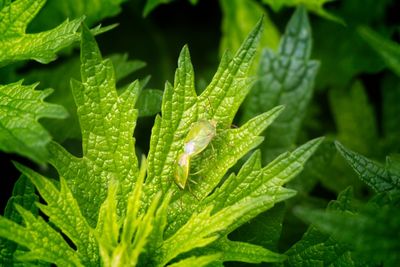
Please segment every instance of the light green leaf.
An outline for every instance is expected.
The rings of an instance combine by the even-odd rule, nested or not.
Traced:
[[[81,55],[81,68],[82,82],[72,80],[72,91],[76,102],[79,121],[82,132],[82,141],[83,157],[79,158],[72,155],[59,145],[52,142],[49,147],[51,154],[50,163],[55,167],[71,189],[81,208],[83,214],[88,220],[90,225],[94,226],[97,219],[97,213],[101,203],[105,200],[109,182],[114,180],[120,182],[120,196],[124,196],[132,190],[136,172],[138,171],[136,156],[134,152],[134,139],[132,135],[136,124],[137,112],[133,107],[138,96],[139,84],[136,80],[119,97],[115,87],[115,76],[111,60],[102,60],[100,53],[93,37],[88,29],[84,27],[82,32]],[[122,199],[119,203],[119,213],[123,211],[127,199]]]
[[[301,171],[306,161],[321,143],[321,139],[312,140],[291,152],[284,153],[266,167],[262,167],[259,151],[253,154],[237,175],[229,173],[230,169],[242,157],[262,142],[263,138],[259,136],[277,117],[283,109],[281,105],[250,119],[239,128],[230,129],[231,123],[241,103],[250,89],[249,71],[261,33],[262,25],[260,21],[233,58],[226,54],[212,81],[202,94],[197,97],[194,85],[194,73],[187,47],[183,48],[180,56],[173,86],[167,82],[162,103],[162,114],[156,117],[151,138],[148,167],[144,157],[139,171],[134,149],[134,140],[132,136],[138,114],[134,107],[141,85],[136,81],[118,96],[115,86],[115,77],[111,62],[102,58],[93,36],[85,26],[82,30],[81,57],[81,70],[82,82],[72,81],[72,87],[82,131],[82,158],[75,157],[53,141],[50,145],[51,157],[50,162],[57,170],[60,176],[60,183],[52,182],[24,167],[17,165],[34,183],[47,205],[38,204],[43,213],[49,217],[52,227],[40,217],[36,218],[29,212],[19,209],[23,216],[26,228],[0,216],[0,235],[33,250],[19,255],[23,260],[41,260],[61,266],[75,265],[79,266],[98,265],[111,266],[163,266],[173,264],[183,267],[193,263],[220,266],[223,261],[233,260],[253,263],[258,262],[281,262],[285,257],[257,245],[226,240],[229,234],[248,221],[282,201],[293,196],[295,191],[282,187]],[[209,147],[191,159],[189,183],[196,180],[195,186],[182,190],[172,182],[178,152],[182,151],[186,136],[192,125],[200,119],[217,121],[217,132]]]
[[[270,50],[264,50],[258,72],[257,81],[246,100],[244,105],[242,121],[245,121],[252,117],[268,110],[277,105],[285,105],[285,110],[282,114],[266,133],[266,141],[262,144],[263,161],[268,162],[281,153],[293,147],[297,139],[297,136],[307,107],[312,95],[315,76],[318,69],[319,63],[313,60],[309,60],[311,52],[311,31],[305,9],[300,7],[296,11],[289,22],[281,41],[278,54]]]
[[[55,28],[47,31],[33,34],[27,34],[26,31],[27,26],[45,4],[46,0],[18,0],[6,6],[0,10],[0,45],[2,48],[0,51],[0,66],[8,64],[12,62],[23,60],[32,59],[42,63],[48,63],[56,58],[56,52],[68,46],[73,42],[79,40],[79,34],[76,32],[83,19],[81,18],[70,21],[67,20]]]
[[[303,5],[304,6],[310,11],[318,15],[327,19],[335,21],[339,23],[344,24],[344,21],[340,18],[326,11],[323,7],[324,4],[333,1],[331,0],[262,0],[263,3],[268,4],[276,11],[278,11],[283,8],[282,7],[286,6],[290,7],[299,6]]]
[[[375,191],[378,192],[388,192],[400,189],[400,173],[396,171],[397,172],[393,172],[389,167],[390,158],[387,165],[385,166],[377,162],[371,160],[365,157],[346,148],[338,142],[336,142],[336,146],[338,150],[347,162],[353,169],[357,174],[362,181],[363,181]]]
[[[235,241],[231,241],[226,238],[222,238],[217,242],[210,246],[210,252],[214,251],[222,253],[221,261],[238,261],[250,263],[273,262],[280,262],[285,260],[287,258],[281,254],[275,253],[261,246],[254,245],[249,243]]]
[[[20,206],[16,206],[18,211],[24,219],[25,227],[3,217],[0,217],[0,236],[5,237],[31,250],[22,254],[17,257],[18,260],[24,261],[41,260],[54,263],[60,266],[83,266],[80,262],[77,253],[64,241],[63,237],[41,218],[42,217],[35,218],[34,215]]]
[[[17,153],[27,157],[39,163],[43,163],[48,159],[49,155],[46,147],[51,140],[51,136],[41,125],[38,120],[45,117],[50,118],[64,118],[68,115],[66,111],[62,106],[46,103],[42,100],[46,97],[53,91],[50,89],[39,91],[34,90],[37,84],[29,85],[22,85],[22,81],[7,85],[0,85],[0,149],[6,152]]]
[[[264,22],[264,32],[260,39],[260,46],[275,49],[278,47],[280,33],[279,32],[273,23],[269,18],[264,8],[256,2],[252,0],[220,0],[220,4],[223,12],[222,29],[223,36],[220,42],[220,53],[222,54],[226,51],[236,51],[240,46],[242,42],[248,33],[256,23],[259,18],[263,16]],[[257,51],[254,62],[259,62],[260,55]]]
[[[174,267],[187,267],[194,266],[198,267],[205,266],[209,266],[209,264],[213,262],[218,260],[220,257],[220,255],[218,254],[211,254],[211,255],[195,257],[192,257],[186,258],[176,263],[169,265],[167,266]]]
[[[236,144],[227,142],[228,138],[234,140],[234,136],[244,136],[239,130],[227,131],[223,129],[229,127],[238,108],[249,89],[249,82],[246,75],[250,66],[260,34],[262,24],[260,22],[246,40],[234,59],[230,59],[227,55],[223,59],[211,83],[198,98],[194,87],[194,75],[189,53],[187,47],[183,48],[178,61],[178,68],[175,75],[175,86],[167,83],[164,93],[162,107],[162,118],[157,115],[150,142],[149,161],[149,169],[147,183],[152,186],[146,188],[151,191],[147,194],[152,194],[161,190],[165,192],[172,186],[176,190],[175,186],[171,181],[173,174],[173,167],[186,135],[192,123],[200,119],[215,119],[218,123],[217,127],[225,136],[218,139],[225,144],[225,153],[233,151],[230,147]],[[202,194],[208,194],[217,184],[230,165],[219,163],[225,170],[221,169],[215,178],[207,182]],[[273,118],[267,120],[269,116],[276,117],[277,109],[272,114],[266,115],[262,118],[258,118],[258,122],[254,121],[246,126],[252,128],[265,128]],[[248,136],[248,150],[256,145],[262,140]],[[232,158],[228,159],[233,165],[237,159],[245,154],[245,147],[235,148],[240,154],[236,160]],[[214,165],[217,162],[214,156]]]
[[[48,129],[55,140],[61,142],[68,138],[80,139],[81,135],[76,107],[70,87],[70,83],[71,79],[80,79],[80,62],[79,57],[74,57],[57,66],[51,66],[41,69],[32,71],[25,75],[24,76],[27,81],[41,81],[40,88],[54,88],[55,92],[49,96],[48,101],[54,103],[64,106],[68,111],[69,115],[66,119],[61,121],[49,120],[46,119],[42,121],[43,125]],[[122,80],[129,75],[145,66],[144,62],[137,60],[128,60],[128,54],[114,54],[109,56],[109,58],[112,62],[115,70],[115,75],[116,81]]]
[[[368,27],[360,27],[358,30],[362,38],[378,53],[389,68],[398,76],[400,76],[400,45],[382,36]]]
[[[19,164],[15,164],[17,168],[28,177],[38,190],[42,198],[46,201],[47,205],[37,204],[40,209],[45,215],[49,217],[50,222],[54,223],[77,247],[77,251],[76,255],[84,266],[95,265],[99,264],[98,246],[92,230],[81,213],[77,202],[72,193],[67,186],[64,179],[61,177],[60,185],[60,189],[56,188],[52,181]],[[64,241],[63,246],[68,245],[62,238],[58,242]],[[35,243],[40,243],[40,240],[35,240]],[[47,260],[44,258],[38,258],[42,260]],[[36,229],[35,231],[40,231],[40,229]]]

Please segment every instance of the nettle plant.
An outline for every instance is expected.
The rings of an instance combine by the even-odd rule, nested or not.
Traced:
[[[81,81],[72,80],[71,85],[82,133],[82,157],[74,156],[56,142],[50,142],[47,147],[50,153],[49,162],[59,172],[59,180],[50,179],[20,164],[14,164],[23,173],[13,195],[19,195],[21,199],[12,198],[5,215],[0,218],[0,236],[10,241],[1,243],[1,253],[6,264],[27,262],[39,265],[55,264],[59,266],[223,266],[224,261],[239,261],[252,263],[285,261],[286,256],[249,243],[229,240],[228,234],[277,203],[294,196],[295,191],[282,186],[301,172],[306,161],[315,151],[322,139],[312,140],[291,152],[283,153],[266,166],[261,166],[261,152],[251,152],[237,175],[229,169],[264,140],[260,135],[277,117],[284,107],[280,106],[253,118],[236,128],[231,127],[233,119],[254,81],[248,74],[262,31],[262,20],[249,35],[235,55],[225,53],[211,82],[200,95],[196,95],[194,73],[188,47],[182,47],[173,85],[167,82],[162,101],[161,115],[157,115],[152,129],[149,155],[138,160],[135,153],[135,140],[133,134],[139,113],[134,107],[141,89],[140,81],[135,81],[123,90],[117,91],[113,66],[110,60],[103,60],[92,33],[85,26],[81,26]],[[205,149],[190,159],[187,181],[190,186],[179,187],[174,177],[188,134],[199,121],[215,122],[215,135]],[[16,83],[12,88],[31,94],[37,93],[33,87]],[[38,202],[34,187],[43,200]],[[36,96],[41,101],[44,93]],[[197,131],[193,133],[195,141]]]

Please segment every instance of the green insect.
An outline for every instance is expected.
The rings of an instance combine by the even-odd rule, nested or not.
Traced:
[[[183,152],[179,154],[177,159],[177,163],[174,175],[175,177],[175,183],[183,190],[186,186],[187,181],[189,174],[190,166],[190,162],[191,158],[201,153],[209,144],[216,134],[216,127],[217,123],[214,119],[210,121],[202,119],[193,124],[191,128],[186,136],[184,140],[184,145]]]

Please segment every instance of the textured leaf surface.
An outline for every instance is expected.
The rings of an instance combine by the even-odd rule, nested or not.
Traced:
[[[361,180],[371,187],[374,191],[378,192],[387,192],[400,189],[400,174],[399,170],[395,169],[396,170],[390,169],[390,159],[389,157],[386,167],[379,163],[371,160],[367,158],[344,147],[344,146],[337,142],[336,146],[338,150],[353,169],[357,173]]]
[[[82,82],[72,81],[72,91],[75,99],[82,135],[82,158],[75,157],[59,145],[52,142],[49,147],[52,155],[50,162],[58,171],[60,175],[65,178],[66,182],[71,189],[81,208],[83,214],[93,227],[97,219],[97,212],[101,204],[105,199],[109,182],[115,180],[121,183],[121,195],[125,195],[132,190],[135,174],[137,170],[137,160],[134,151],[134,141],[132,137],[137,117],[137,111],[133,108],[138,94],[139,82],[132,83],[119,97],[115,87],[115,76],[111,60],[102,60],[100,53],[94,39],[87,28],[83,28],[81,50],[81,70]],[[124,207],[125,199],[120,202],[120,207]]]
[[[64,118],[68,115],[65,109],[61,106],[53,104],[46,103],[42,100],[50,94],[53,90],[49,89],[40,91],[34,90],[37,84],[29,85],[22,85],[22,81],[6,85],[0,85],[0,149],[6,152],[17,153],[27,157],[39,163],[44,163],[48,158],[49,154],[46,147],[51,140],[51,136],[49,134],[38,121],[41,118]]]
[[[32,59],[42,63],[48,63],[56,58],[56,53],[61,49],[66,47],[79,39],[79,34],[76,32],[82,21],[82,18],[64,22],[55,28],[47,31],[33,34],[27,34],[26,29],[29,23],[36,15],[47,1],[44,0],[18,0],[6,6],[0,10],[0,66],[16,61]]]
[[[64,62],[63,64],[33,71],[24,76],[25,80],[29,82],[40,81],[40,88],[54,88],[55,92],[49,96],[48,101],[64,106],[68,111],[69,115],[66,119],[61,121],[49,120],[43,120],[43,124],[50,132],[56,141],[61,142],[68,138],[80,139],[81,135],[78,117],[74,100],[70,86],[71,79],[80,79],[80,62],[79,57],[76,57]],[[144,62],[136,60],[128,60],[128,56],[125,54],[114,54],[109,57],[113,64],[115,71],[115,77],[117,82],[145,66]],[[145,97],[144,102],[149,101]]]
[[[285,253],[289,259],[285,262],[285,266],[351,266],[355,266],[352,258],[352,254],[348,246],[341,244],[335,239],[331,235],[321,232],[315,225],[311,225],[300,241],[295,244]],[[336,201],[332,201],[327,208],[328,211],[337,210],[342,210],[344,211],[353,209],[352,205],[353,197],[352,190],[349,188],[341,193]]]
[[[303,219],[314,224],[321,231],[326,233],[342,243],[347,244],[355,251],[354,255],[359,257],[373,266],[382,264],[385,266],[396,266],[399,261],[399,256],[396,252],[400,249],[399,234],[399,228],[400,214],[397,206],[389,202],[377,204],[371,201],[357,213],[334,210],[324,212],[320,210],[314,210],[307,208],[298,209],[296,213]],[[355,265],[361,266],[366,264],[361,264],[356,261]]]
[[[268,162],[281,153],[291,148],[295,144],[297,137],[305,111],[312,95],[314,81],[318,68],[318,62],[309,59],[311,51],[311,31],[306,12],[304,8],[298,8],[288,24],[286,31],[281,41],[278,54],[270,50],[264,50],[258,72],[258,79],[254,87],[245,102],[242,120],[246,120],[268,110],[277,105],[285,105],[285,110],[272,126],[270,130],[266,132],[266,140],[262,146],[263,158],[264,162]]]
[[[369,28],[363,27],[359,29],[360,35],[364,38],[367,43],[380,55],[388,67],[398,76],[400,76],[400,45],[390,40],[385,38],[371,29]]]
[[[60,185],[60,189],[56,188],[52,181],[44,177],[21,165],[17,164],[16,167],[29,178],[38,190],[42,198],[46,201],[47,205],[37,204],[40,209],[45,215],[49,217],[50,222],[57,226],[77,247],[77,252],[74,254],[84,266],[99,265],[98,247],[95,237],[85,218],[81,214],[80,209],[76,200],[67,186],[64,179],[61,177]],[[57,242],[59,247],[69,247],[63,238],[58,238],[53,242]],[[33,243],[37,245],[43,242],[43,236],[40,238],[36,238]],[[38,232],[45,228],[43,224],[38,229],[34,229],[35,232]],[[52,235],[56,236],[58,233],[50,227],[48,231],[53,230]],[[40,260],[46,260],[46,258],[37,258]],[[47,252],[43,251],[44,255],[45,256]],[[40,222],[41,218],[36,219]],[[50,262],[54,262],[53,258]]]
[[[143,156],[140,171],[134,150],[134,140],[132,136],[138,113],[134,106],[141,86],[135,82],[118,95],[115,86],[115,76],[110,60],[103,60],[93,37],[85,26],[82,31],[81,56],[81,82],[73,80],[72,87],[82,133],[82,158],[75,157],[55,142],[50,144],[51,157],[50,162],[59,172],[60,182],[53,182],[21,165],[16,165],[35,185],[46,204],[37,204],[43,213],[49,218],[50,224],[23,209],[18,209],[24,219],[24,224],[20,225],[0,216],[0,235],[28,248],[29,252],[21,253],[20,260],[40,260],[62,266],[88,266],[101,264],[105,266],[160,266],[171,265],[186,266],[191,264],[220,266],[225,261],[241,261],[250,263],[271,262],[282,262],[286,257],[258,245],[230,240],[226,237],[233,231],[277,203],[293,196],[295,192],[282,186],[300,172],[308,159],[323,140],[315,139],[290,152],[284,153],[266,167],[261,167],[261,153],[255,151],[236,176],[228,171],[242,157],[262,142],[263,138],[259,136],[277,117],[283,108],[279,106],[250,119],[239,128],[230,128],[232,121],[251,86],[248,75],[262,29],[261,20],[245,41],[234,57],[226,54],[209,86],[198,97],[194,87],[194,74],[188,49],[184,47],[179,58],[174,85],[167,83],[162,102],[162,114],[156,117],[151,137],[148,167]],[[201,119],[217,121],[217,133],[209,146],[191,160],[189,180],[198,182],[183,190],[179,189],[172,181],[177,155],[182,151],[185,138],[193,123]]]

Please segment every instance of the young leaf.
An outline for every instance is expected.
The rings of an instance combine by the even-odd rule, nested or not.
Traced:
[[[398,76],[400,76],[400,45],[390,40],[385,38],[376,32],[369,28],[365,27],[359,27],[359,33],[364,40],[379,54],[389,68]]]
[[[221,266],[222,262],[234,260],[253,263],[264,262],[282,262],[286,257],[257,245],[228,240],[227,235],[251,219],[282,201],[294,195],[294,191],[282,186],[297,175],[322,141],[318,139],[312,140],[292,152],[286,152],[262,169],[260,153],[256,152],[243,167],[237,176],[233,174],[226,177],[230,167],[263,140],[259,135],[282,112],[280,106],[251,119],[239,128],[231,129],[230,125],[236,112],[249,89],[248,73],[262,27],[260,21],[233,58],[226,55],[210,84],[200,96],[196,95],[194,88],[194,75],[187,46],[183,48],[179,59],[174,86],[167,83],[162,104],[162,117],[157,115],[151,139],[146,182],[146,161],[142,159],[142,167],[139,171],[132,136],[138,112],[133,108],[140,87],[137,81],[118,96],[115,87],[115,78],[110,60],[103,60],[92,35],[86,27],[82,28],[81,59],[82,82],[73,81],[72,86],[82,130],[83,158],[76,158],[55,143],[50,144],[51,161],[60,174],[60,189],[47,179],[22,166],[17,165],[33,182],[48,205],[38,204],[42,212],[48,216],[54,228],[25,210],[19,209],[24,219],[25,227],[0,217],[0,235],[27,247],[30,251],[19,256],[23,260],[41,260],[63,266],[75,265],[79,266],[96,265],[115,266],[163,266],[173,264],[182,266],[193,263]],[[178,188],[172,181],[177,155],[181,151],[186,134],[199,119],[217,120],[217,133],[209,146],[191,161],[192,178],[199,180],[190,192]],[[27,237],[35,243],[30,245]],[[201,175],[193,174],[196,169]]]
[[[305,111],[312,96],[314,80],[318,69],[319,63],[313,60],[309,60],[311,52],[311,32],[305,8],[299,7],[289,22],[280,44],[279,51],[277,54],[271,50],[264,50],[258,72],[258,79],[254,87],[246,100],[244,105],[242,121],[245,121],[252,117],[268,110],[277,105],[285,105],[285,111],[277,120],[266,134],[266,140],[262,146],[262,150],[264,162],[268,162],[281,153],[293,147],[296,141],[297,137],[304,115]]]
[[[100,53],[93,37],[85,26],[82,30],[81,57],[82,64],[81,68],[82,82],[73,80],[71,85],[76,104],[78,108],[77,112],[82,132],[82,138],[83,158],[78,158],[72,155],[59,145],[52,142],[49,147],[51,154],[50,163],[55,167],[71,189],[81,208],[83,215],[87,218],[90,225],[94,226],[97,219],[97,213],[101,203],[105,200],[109,182],[115,180],[120,182],[120,189],[119,196],[124,196],[132,190],[138,163],[134,151],[134,140],[132,136],[135,126],[138,112],[133,108],[138,95],[139,85],[137,81],[131,84],[119,97],[115,87],[115,76],[111,60],[102,60]],[[119,203],[121,213],[127,199],[122,199]]]
[[[75,41],[79,39],[79,34],[76,32],[81,23],[83,18],[76,19],[71,21],[66,21],[55,28],[47,31],[33,34],[27,34],[26,31],[27,26],[45,4],[46,0],[18,0],[11,3],[0,10],[0,44],[2,48],[0,52],[0,67],[13,62],[23,60],[32,59],[42,63],[48,63],[56,58],[56,52],[66,47]]]
[[[6,152],[18,153],[31,159],[39,163],[43,163],[48,159],[49,155],[48,151],[46,147],[51,140],[51,136],[41,125],[38,120],[45,117],[50,118],[64,118],[68,115],[65,109],[61,106],[53,104],[46,103],[42,100],[50,94],[53,90],[49,89],[40,91],[34,90],[37,84],[29,85],[22,85],[22,81],[6,85],[0,85],[0,149]]]
[[[171,187],[178,190],[171,181],[176,160],[184,141],[185,135],[189,130],[191,124],[199,119],[215,120],[219,123],[216,128],[223,129],[230,126],[234,116],[241,102],[249,90],[249,82],[247,76],[251,61],[254,55],[256,46],[259,39],[262,24],[260,22],[246,40],[234,58],[230,59],[227,55],[223,59],[211,83],[198,98],[194,87],[194,75],[189,53],[186,45],[182,50],[178,63],[178,68],[175,75],[175,85],[166,84],[162,105],[162,118],[157,115],[150,142],[149,161],[149,169],[147,181],[149,194],[153,194],[161,190],[165,192]],[[258,123],[254,121],[250,123],[241,131],[224,131],[224,135],[219,138],[225,145],[225,154],[231,153],[232,149],[226,147],[238,145],[232,142],[241,142],[233,138],[242,136],[248,139],[248,145],[236,149],[238,154],[237,159],[230,157],[229,164],[219,163],[221,169],[213,180],[204,184],[208,187],[203,189],[204,196],[215,187],[226,171],[238,159],[245,154],[246,148],[250,149],[258,144],[262,140],[255,138],[257,134],[253,136],[245,136],[244,131],[250,133],[251,128],[263,130],[277,114],[277,110],[258,118]],[[230,144],[227,140],[232,140]]]
[[[83,216],[77,202],[72,193],[66,184],[63,178],[60,179],[60,189],[56,188],[52,181],[19,164],[15,164],[17,168],[28,177],[38,190],[42,198],[46,201],[47,205],[37,203],[37,205],[44,214],[49,217],[50,222],[57,226],[77,247],[77,252],[72,255],[79,258],[79,262],[85,266],[92,265],[98,265],[100,260],[98,254],[98,246],[92,230]],[[33,229],[28,227],[26,232],[31,234],[43,230],[47,231],[51,235],[56,236],[60,235],[56,231],[43,222],[40,224],[38,229]],[[54,248],[61,247],[70,248],[66,241],[61,236],[53,241],[58,244]],[[40,245],[40,239],[36,239],[29,247],[32,253],[32,257],[38,256],[34,247]],[[36,259],[52,262],[54,262],[54,259],[49,260],[45,251],[42,256]],[[41,221],[41,217],[34,219],[38,222]],[[59,255],[58,257],[63,257]]]
[[[390,167],[390,159],[389,157],[386,166],[384,166],[346,148],[338,142],[336,142],[336,146],[338,150],[344,158],[353,169],[358,175],[361,180],[363,181],[375,191],[379,193],[380,192],[388,192],[400,189],[400,172],[396,169],[393,171]]]

